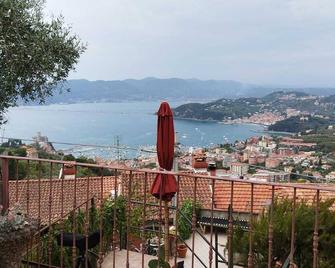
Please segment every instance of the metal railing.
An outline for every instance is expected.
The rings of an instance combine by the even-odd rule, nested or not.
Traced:
[[[126,268],[131,264],[132,244],[138,242],[141,246],[141,253],[137,255],[141,260],[141,267],[147,267],[145,246],[152,237],[157,237],[159,246],[163,240],[164,234],[162,201],[152,197],[149,192],[151,184],[158,173],[176,175],[178,190],[172,205],[168,206],[169,216],[175,227],[175,233],[169,235],[175,248],[183,241],[180,236],[180,219],[186,217],[181,211],[184,200],[192,200],[192,217],[186,221],[191,227],[191,237],[187,246],[190,251],[190,267],[198,267],[197,262],[206,267],[213,267],[213,256],[216,255],[223,259],[220,252],[215,250],[214,239],[215,228],[214,219],[221,218],[229,222],[225,231],[227,233],[228,267],[233,267],[235,254],[237,250],[234,244],[234,236],[238,227],[235,223],[238,217],[244,217],[248,222],[248,250],[245,265],[249,267],[257,267],[254,223],[265,210],[268,218],[267,243],[267,267],[272,268],[278,258],[287,256],[274,256],[274,219],[275,201],[284,195],[292,201],[290,227],[289,260],[291,266],[295,265],[296,239],[297,230],[296,213],[299,202],[306,201],[299,193],[309,193],[305,198],[312,196],[307,203],[314,208],[314,224],[310,227],[312,231],[311,255],[313,268],[317,268],[319,263],[320,202],[335,197],[335,187],[327,185],[270,183],[217,177],[204,175],[156,171],[143,169],[123,168],[83,163],[70,163],[76,168],[73,176],[59,175],[59,171],[64,169],[69,162],[64,161],[8,156],[1,155],[0,159],[1,163],[1,203],[5,209],[17,203],[28,217],[38,219],[39,229],[27,247],[24,263],[33,267],[75,267],[80,261],[84,267],[89,267],[90,263],[101,267],[107,258],[111,259],[111,267],[117,267],[118,250],[124,249]],[[210,229],[207,238],[199,232],[196,205],[203,202],[203,209],[210,219],[209,224]],[[204,240],[209,255],[205,258],[201,258],[196,245],[196,236]],[[179,260],[177,250],[173,250],[170,262],[176,267]],[[148,228],[148,221],[156,223],[157,230]],[[155,258],[162,258],[159,249]],[[259,197],[266,192],[265,198]]]

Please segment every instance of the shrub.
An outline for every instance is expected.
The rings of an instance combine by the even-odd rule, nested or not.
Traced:
[[[178,229],[179,235],[183,241],[184,240],[189,239],[191,235],[192,231],[192,225],[191,225],[193,214],[193,201],[189,199],[186,199],[181,205],[180,212],[178,218]],[[200,214],[201,206],[198,202],[197,204],[196,202],[195,207],[196,218],[199,218]]]
[[[315,208],[307,205],[303,202],[296,203],[296,230],[295,251],[294,256],[296,264],[300,267],[312,267],[313,259],[313,238],[315,215]],[[273,216],[273,257],[279,260],[283,263],[290,253],[290,245],[292,214],[292,200],[286,200],[280,201],[276,200],[274,203]],[[335,267],[335,257],[333,253],[335,250],[335,239],[334,235],[335,225],[335,213],[330,209],[335,200],[328,200],[320,203],[320,211],[319,218],[320,222],[319,239],[319,268]],[[251,223],[253,227],[253,243],[255,267],[267,267],[268,253],[268,240],[269,218],[269,211],[264,211],[260,216]],[[248,251],[248,238],[249,234],[247,232],[237,235],[235,229],[233,241],[235,253],[241,254],[244,264],[247,265]]]

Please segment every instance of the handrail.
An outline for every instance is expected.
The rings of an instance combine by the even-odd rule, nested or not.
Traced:
[[[290,262],[290,252],[289,254],[282,266],[282,268],[289,268]],[[293,255],[295,251],[295,247],[293,253]]]
[[[110,179],[115,178],[114,190],[116,188],[117,180],[125,181],[129,180],[127,204],[127,216],[130,216],[129,211],[131,203],[138,203],[147,206],[158,206],[158,204],[134,201],[131,197],[131,181],[135,173],[138,180],[146,183],[149,175],[152,177],[156,174],[170,174],[185,178],[194,179],[193,198],[193,202],[196,202],[197,192],[196,183],[197,179],[212,180],[213,186],[215,181],[228,183],[231,182],[230,199],[231,206],[233,206],[234,199],[233,196],[234,190],[233,186],[234,182],[249,187],[244,189],[246,192],[250,191],[250,200],[247,201],[246,210],[249,210],[250,219],[252,219],[255,213],[254,196],[256,196],[254,189],[258,186],[264,186],[265,190],[272,188],[272,199],[269,205],[271,208],[268,240],[269,238],[269,252],[268,265],[271,265],[272,260],[273,242],[273,209],[276,188],[279,192],[286,189],[293,190],[293,204],[291,234],[291,248],[290,261],[294,260],[295,242],[296,199],[298,201],[297,190],[302,189],[308,190],[312,194],[316,191],[316,201],[314,196],[313,206],[315,206],[315,218],[313,240],[313,264],[317,263],[318,251],[318,241],[319,219],[318,214],[320,202],[320,191],[335,193],[335,185],[305,184],[265,182],[231,178],[232,177],[221,177],[195,174],[191,173],[173,172],[157,170],[141,169],[84,163],[77,163],[66,161],[46,159],[0,155],[0,159],[3,165],[1,169],[5,175],[1,178],[8,186],[9,175],[8,166],[14,159],[16,171],[16,200],[18,200],[18,190],[19,186],[18,165],[19,161],[27,161],[26,170],[28,175],[31,169],[30,163],[34,161],[39,163],[50,164],[49,179],[51,184],[53,180],[52,165],[57,163],[57,167],[69,163],[73,164],[77,167],[83,167],[99,169],[101,172],[101,180],[96,182],[100,189],[100,199],[102,203],[104,192],[104,178]],[[194,256],[206,267],[194,251],[194,234],[197,233],[208,246],[209,250],[209,263],[212,264],[212,255],[215,251],[217,259],[219,257],[227,263],[225,259],[212,244],[212,237],[213,231],[211,228],[211,243],[196,226],[194,207],[192,220],[185,215],[178,207],[178,196],[177,199],[177,206],[168,207],[177,214],[181,215],[187,225],[192,227],[193,238],[192,243],[192,249],[183,241],[186,246],[192,251],[192,266],[194,263]],[[89,196],[90,183],[89,176],[86,176],[88,180],[86,187],[86,201],[78,206],[76,200],[77,193],[76,176],[74,182],[74,200],[72,208],[66,207],[65,215],[55,220],[51,221],[52,201],[52,191],[49,189],[49,204],[44,204],[49,210],[49,221],[43,225],[37,234],[42,233],[49,229],[54,224],[56,224],[77,209],[86,203],[86,211],[88,211],[88,201],[93,198]],[[249,233],[249,243],[248,264],[250,268],[254,262],[253,235],[252,224],[250,224]],[[21,180],[27,183],[27,187],[21,190],[26,192],[25,200],[27,204],[27,212],[31,206],[30,198],[34,193],[31,189],[30,179]],[[39,195],[38,206],[38,218],[42,219],[40,215],[41,206],[40,202],[41,196],[41,179],[42,178],[38,178]],[[214,202],[214,188],[212,188],[212,201],[211,217],[213,220]],[[51,259],[51,241],[49,238],[48,243],[48,250],[49,264]],[[104,176],[102,172],[108,170],[112,171],[113,176]],[[99,256],[101,262],[103,259],[103,249],[100,245]],[[76,255],[74,244],[72,247],[73,252],[72,257],[74,263]],[[61,210],[63,214],[63,201],[64,197],[62,189],[61,193],[62,197]],[[38,175],[41,177],[41,169],[42,165],[38,165]],[[102,216],[100,216],[100,230],[102,230]],[[233,225],[229,225],[229,232],[233,231]],[[127,218],[127,229],[131,227]],[[8,189],[5,195],[9,201]],[[88,215],[86,213],[85,224],[87,224]],[[74,219],[73,226],[76,226],[76,219]],[[233,258],[229,258],[230,266]],[[288,259],[283,263],[287,266]],[[146,187],[143,191],[147,194]],[[108,185],[108,189],[114,186]],[[129,256],[127,250],[127,262]],[[223,208],[218,211],[225,211]],[[27,174],[26,178],[30,178]]]
[[[94,199],[96,195],[93,195],[92,197],[87,200],[83,202],[63,216],[62,218],[59,218],[54,221],[50,224],[45,226],[35,233],[34,235],[37,235],[38,233],[42,233],[49,228],[65,218],[70,215],[76,210],[83,206],[85,204]]]
[[[39,230],[35,232],[33,236],[40,235],[44,233],[46,231],[52,226],[54,225],[68,216],[74,211],[81,207],[82,206],[87,203],[95,197],[95,195],[93,195],[93,197],[85,201],[79,205],[74,209],[73,209],[62,217],[63,218],[59,218],[51,223],[50,225],[47,225],[42,228]],[[31,251],[37,247],[39,245],[37,244],[33,245],[32,245],[29,251]],[[48,267],[50,266],[46,266],[44,267]],[[45,266],[40,266],[43,267]]]
[[[196,228],[195,229],[195,230],[200,236],[211,248],[222,260],[223,263],[228,264],[228,261],[217,251],[213,245],[211,245],[207,238]],[[192,225],[192,223],[180,210],[179,208],[177,211],[178,212],[183,216],[181,217],[184,217],[189,225]]]
[[[203,266],[207,268],[207,264],[206,266],[204,263],[194,251],[193,253],[194,255],[199,261]],[[184,243],[182,244],[186,244],[185,245],[192,253],[192,250],[190,246],[185,242],[187,241],[184,241],[181,237],[177,237]]]
[[[33,261],[22,260],[21,262],[27,265],[29,265],[29,267],[34,267],[49,268],[62,268],[58,266],[49,265],[41,263],[40,263]]]
[[[151,229],[146,228],[142,228],[133,226],[129,226],[130,229],[138,230],[142,231],[146,232],[145,231],[153,233],[159,233],[159,231]],[[191,251],[192,251],[191,247],[187,244],[185,240],[184,240],[179,236],[177,236],[186,247]],[[207,267],[197,254],[194,251],[194,254],[195,256],[204,267]]]
[[[195,174],[191,174],[180,172],[165,171],[147,169],[143,169],[123,167],[107,165],[92,164],[86,163],[75,162],[76,166],[107,169],[112,169],[117,171],[136,172],[156,174],[162,174],[187,177],[193,178],[212,179],[219,181],[240,182],[240,183],[258,185],[272,186],[286,188],[293,188],[311,190],[317,190],[331,192],[335,192],[335,187],[331,186],[321,186],[318,184],[310,185],[290,183],[284,183],[266,182],[245,180],[243,179],[221,177],[205,175]],[[3,155],[0,155],[0,159],[6,159],[21,160],[52,163],[57,164],[67,164],[72,161],[57,160],[37,158],[23,157]]]
[[[205,236],[196,228],[195,230],[206,243],[217,255],[222,259],[223,263],[228,264],[228,262],[220,253],[216,251],[215,247],[213,247]],[[169,209],[176,210],[181,216],[186,219],[187,223],[190,225],[192,225],[192,223],[180,210],[180,209],[177,210],[178,209],[174,206],[169,206]],[[131,203],[138,204],[144,204],[144,203],[139,201],[131,200]],[[159,205],[150,203],[146,203],[146,205],[155,207],[159,207]],[[136,227],[135,229],[137,229]],[[138,229],[140,229],[139,227]],[[145,228],[144,230],[146,230]]]

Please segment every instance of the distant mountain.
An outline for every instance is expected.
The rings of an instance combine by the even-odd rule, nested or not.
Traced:
[[[197,101],[206,101],[224,98],[230,98],[234,99],[244,97],[261,97],[265,95],[279,90],[275,88],[252,85],[230,80],[211,80],[183,79],[177,78],[161,79],[151,77],[139,80],[132,79],[107,81],[100,80],[96,81],[80,80],[70,80],[64,85],[63,89],[69,89],[69,92],[62,90],[62,94],[56,93],[47,100],[47,104],[54,103],[100,102],[133,101],[166,100]],[[335,89],[311,89],[307,88],[298,90],[300,91],[312,94],[325,95],[330,95],[335,93]]]
[[[202,104],[198,103],[190,103],[182,105],[174,109],[174,113],[177,118],[204,120],[211,120],[224,121],[244,118],[248,118],[254,115],[268,113],[272,113],[281,116],[288,117],[295,113],[328,116],[335,117],[335,96],[322,97],[294,91],[289,92],[279,91],[267,95],[261,98],[246,98],[230,99],[224,98],[214,101]]]
[[[113,102],[118,101],[126,101],[159,100],[165,99],[166,100],[211,100],[222,97],[227,97],[234,98],[246,95],[255,95],[260,96],[269,90],[261,87],[255,91],[248,90],[256,87],[238,82],[221,80],[222,81],[211,80],[203,81],[195,79],[184,79],[174,78],[168,79],[146,78],[141,80],[129,79],[125,80],[105,81],[70,80],[63,86],[70,92],[63,90],[62,94],[56,94],[48,99],[46,103],[64,103],[109,101]]]

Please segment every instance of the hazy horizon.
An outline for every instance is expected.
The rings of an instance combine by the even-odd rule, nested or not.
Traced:
[[[77,71],[71,74],[69,79],[108,80],[123,80],[129,78],[139,79],[152,76],[162,78],[178,77],[183,78],[196,78],[202,80],[230,80],[259,85],[283,85],[299,87],[335,87],[335,77],[333,73],[335,66],[335,1],[327,0],[292,0],[274,1],[262,0],[210,1],[172,0],[168,2],[164,1],[145,0],[138,2],[127,0],[93,1],[85,0],[47,0],[45,9],[47,16],[63,14],[66,21],[88,46],[77,67]]]
[[[309,85],[303,86],[294,85],[272,84],[261,84],[249,83],[242,81],[238,80],[226,79],[201,79],[193,77],[188,78],[178,77],[164,77],[146,76],[148,77],[130,78],[132,77],[121,79],[98,79],[76,78],[70,78],[67,80],[85,80],[91,82],[104,81],[108,82],[109,81],[119,81],[134,80],[139,81],[147,79],[169,80],[170,79],[191,80],[196,80],[205,82],[208,81],[227,81],[238,82],[242,84],[253,86],[268,87],[278,90],[282,89],[285,90],[295,89],[300,90],[298,89],[315,88],[331,88],[329,89],[335,88],[335,84],[334,86],[307,86]],[[254,89],[256,88],[252,88],[250,89]]]

